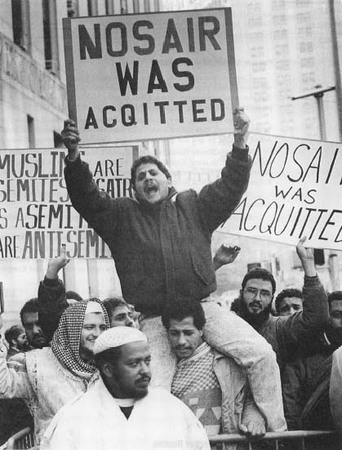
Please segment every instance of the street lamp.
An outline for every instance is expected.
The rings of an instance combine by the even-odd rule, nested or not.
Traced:
[[[317,101],[318,113],[319,117],[320,135],[321,140],[324,141],[326,140],[326,130],[325,117],[324,110],[323,97],[326,92],[332,91],[336,89],[335,86],[324,88],[320,85],[315,86],[315,90],[295,97],[292,97],[291,100],[296,100],[313,96]]]
[[[319,119],[320,135],[321,140],[324,141],[326,140],[326,129],[324,109],[323,99],[324,93],[335,90],[336,88],[335,86],[324,88],[320,85],[315,86],[315,90],[295,97],[292,97],[291,100],[296,100],[313,96],[316,99],[317,103]],[[329,258],[329,273],[332,286],[333,290],[338,290],[340,286],[339,277],[339,270],[338,259],[337,254],[330,251]],[[324,250],[320,250],[315,249],[315,257],[319,256],[322,260],[324,265]]]

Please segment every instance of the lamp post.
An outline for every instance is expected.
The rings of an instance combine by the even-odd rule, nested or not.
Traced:
[[[296,100],[313,96],[317,102],[319,122],[320,134],[320,139],[325,142],[326,139],[326,129],[324,107],[323,101],[323,97],[326,92],[332,91],[336,89],[335,86],[324,88],[319,85],[315,86],[315,90],[295,97],[292,97],[291,100]],[[328,262],[330,279],[333,290],[339,290],[340,286],[339,275],[339,267],[337,254],[331,251],[330,250],[329,258]]]
[[[326,139],[326,133],[325,114],[324,110],[323,97],[326,92],[332,91],[336,89],[335,86],[324,88],[320,85],[316,85],[314,91],[308,92],[295,97],[292,97],[291,100],[296,100],[313,96],[317,102],[319,122],[320,132],[320,139],[325,142]]]

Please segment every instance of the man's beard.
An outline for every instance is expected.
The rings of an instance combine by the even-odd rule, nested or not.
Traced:
[[[251,313],[250,313],[246,304],[240,299],[239,310],[239,315],[252,326],[256,329],[259,329],[262,325],[269,317],[270,314],[272,310],[272,303],[269,304],[264,310],[257,314]]]

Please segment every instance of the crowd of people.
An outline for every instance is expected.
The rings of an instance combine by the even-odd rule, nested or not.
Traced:
[[[66,158],[65,178],[72,205],[110,248],[120,280],[123,297],[82,299],[76,292],[67,292],[58,274],[69,263],[64,246],[59,256],[49,261],[45,277],[39,284],[37,297],[26,301],[20,312],[21,323],[6,330],[0,353],[0,427],[8,433],[0,437],[5,441],[11,433],[28,426],[34,430],[36,446],[43,450],[132,449],[210,449],[209,436],[222,433],[240,433],[253,441],[268,432],[304,429],[342,429],[342,412],[339,400],[342,371],[342,291],[327,293],[316,272],[313,249],[305,247],[305,236],[299,241],[296,248],[304,273],[303,286],[284,290],[277,294],[275,277],[267,269],[253,268],[243,277],[239,296],[229,308],[220,306],[212,295],[216,289],[215,271],[236,259],[241,248],[222,245],[213,257],[211,251],[211,237],[216,228],[228,219],[238,204],[248,184],[251,165],[247,143],[249,119],[241,107],[234,112],[234,145],[227,157],[219,179],[196,192],[192,190],[178,193],[173,186],[171,174],[161,161],[150,155],[141,156],[133,164],[130,180],[136,197],[114,199],[97,187],[87,164],[81,158],[78,149],[80,137],[74,122],[66,120],[62,135],[68,154]],[[235,444],[226,444],[226,449],[237,449]],[[3,419],[11,415],[10,425]]]

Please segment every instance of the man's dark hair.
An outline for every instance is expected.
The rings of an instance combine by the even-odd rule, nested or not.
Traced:
[[[248,272],[245,276],[242,281],[242,290],[244,289],[246,284],[248,280],[253,279],[261,279],[266,281],[270,281],[272,285],[272,289],[273,289],[272,295],[275,293],[276,289],[276,282],[272,274],[272,273],[267,270],[266,269],[257,267]]]
[[[105,308],[110,319],[115,309],[120,306],[125,306],[130,309],[132,309],[130,307],[124,299],[120,297],[111,297],[103,300],[103,305]]]
[[[328,294],[328,302],[330,308],[332,302],[337,300],[342,301],[342,291],[336,290],[338,291],[334,291]]]
[[[290,298],[296,297],[297,298],[303,299],[302,291],[298,289],[294,288],[286,288],[288,289],[283,289],[277,296],[275,300],[275,308],[278,313],[282,300],[287,297]]]
[[[170,325],[170,320],[174,320],[181,321],[188,317],[192,317],[194,325],[198,330],[202,330],[204,327],[206,321],[204,312],[201,303],[198,301],[187,299],[183,299],[169,304],[164,308],[161,316],[163,325],[168,330]]]
[[[151,155],[144,155],[134,161],[132,166],[131,169],[131,185],[134,190],[135,188],[135,179],[137,170],[141,165],[146,164],[155,164],[158,168],[166,177],[167,178],[171,180],[172,178],[170,173],[166,166],[157,158]]]
[[[38,313],[40,312],[40,308],[38,300],[38,298],[32,298],[25,303],[20,311],[20,316],[22,324],[24,325],[23,319],[23,315],[26,313]]]
[[[69,290],[65,294],[66,299],[72,299],[78,301],[82,301],[83,299],[77,292]]]
[[[18,325],[14,325],[5,331],[5,338],[9,345],[12,345],[12,340],[16,340],[20,334],[24,333],[24,331],[22,327]]]
[[[99,370],[102,376],[103,370],[102,371],[103,364],[108,362],[116,366],[117,362],[121,355],[121,346],[113,348],[110,348],[105,350],[99,353],[94,355],[95,365]]]

